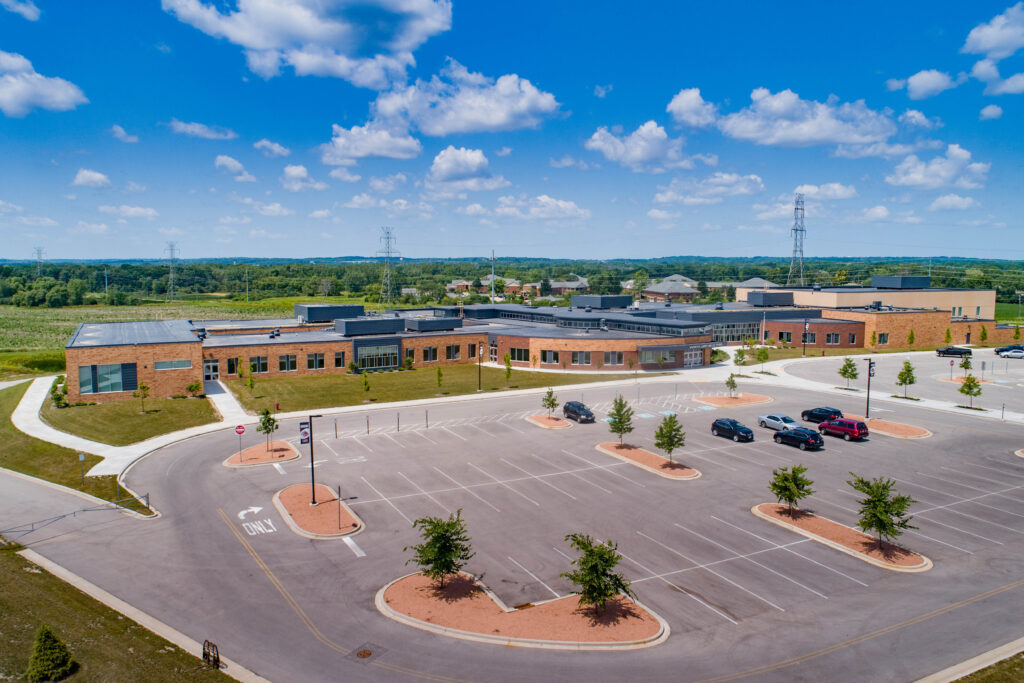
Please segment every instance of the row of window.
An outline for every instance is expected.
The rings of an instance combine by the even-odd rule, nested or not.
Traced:
[[[592,362],[592,351],[587,351],[570,351],[571,364],[575,366],[590,366]],[[541,350],[539,358],[541,364],[560,364],[560,352],[556,350]],[[530,362],[529,349],[512,347],[509,351],[510,360],[518,362]],[[623,365],[624,359],[622,351],[605,351],[604,356],[604,365]]]
[[[249,370],[255,374],[267,373],[269,369],[268,356],[254,356],[249,358]],[[295,371],[297,367],[297,357],[294,353],[278,356],[279,371],[284,372]],[[306,359],[306,368],[312,370],[325,369],[325,353],[308,353]],[[239,358],[227,358],[227,375],[237,375],[239,370],[238,363]],[[341,351],[334,354],[334,368],[345,368],[345,352]]]
[[[826,333],[826,345],[839,345],[841,337],[840,333]],[[801,335],[801,343],[812,344],[816,343],[816,332],[806,332]],[[781,331],[777,333],[779,341],[784,342],[791,343],[793,338],[792,332],[785,332]],[[856,333],[848,333],[848,345],[856,345]],[[766,340],[769,334],[766,330]],[[889,336],[885,333],[886,341]]]
[[[435,362],[438,358],[438,347],[422,347],[421,356],[423,362]],[[461,359],[461,345],[447,345],[445,348],[445,359],[451,361]],[[477,358],[478,344],[472,343],[467,345],[467,358]],[[410,348],[406,349],[406,358],[414,358],[414,349]]]
[[[166,370],[187,369],[191,369],[193,363],[188,359],[181,360],[176,360],[154,361],[154,370]]]
[[[79,366],[79,393],[84,394],[91,394],[134,391],[138,388],[137,375],[137,367],[135,363],[124,363],[122,364],[111,364]]]

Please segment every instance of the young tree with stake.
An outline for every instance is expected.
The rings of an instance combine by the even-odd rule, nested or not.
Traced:
[[[621,560],[621,556],[617,551],[617,544],[609,540],[599,544],[589,534],[571,533],[564,538],[573,548],[582,554],[571,562],[575,569],[559,574],[579,588],[573,592],[579,595],[579,604],[590,606],[599,614],[603,613],[608,601],[621,594],[635,599],[635,595],[622,574],[614,570]]]
[[[878,538],[878,549],[882,549],[883,539],[891,540],[901,536],[904,530],[919,528],[910,524],[912,517],[907,515],[910,505],[918,502],[910,497],[893,492],[894,481],[890,479],[878,478],[869,481],[851,472],[853,479],[847,482],[852,488],[865,496],[860,502],[858,526],[865,532],[874,532]]]
[[[907,398],[907,387],[916,383],[916,379],[914,369],[912,365],[909,361],[904,361],[902,368],[898,374],[896,382],[896,385],[904,387],[904,398]]]
[[[961,384],[958,392],[970,398],[969,407],[973,408],[973,398],[981,395],[982,391],[981,383],[971,374],[967,374]]]
[[[256,367],[255,363],[250,363],[249,368],[248,375],[246,379],[246,383],[251,395],[253,393],[255,384],[255,376]]]
[[[915,334],[913,329],[911,328],[909,331],[907,338],[907,343],[909,347],[913,346],[915,342]]]
[[[952,341],[952,336],[950,328],[947,328],[945,332],[944,338],[944,342],[949,345]]]
[[[979,337],[980,341],[984,343],[988,340],[988,333],[986,325],[981,325],[980,333]]]
[[[618,435],[620,446],[624,435],[633,431],[632,419],[634,412],[623,397],[618,395],[614,398],[609,415],[609,419],[608,423],[610,432]]]
[[[368,397],[371,387],[368,378],[368,374],[364,372],[361,376],[362,376],[362,387],[364,391],[364,394]]]
[[[746,360],[745,351],[741,348],[734,353],[734,363],[739,366],[745,365]]]
[[[504,367],[504,374],[507,387],[508,386],[512,375],[512,362],[510,353],[505,353],[503,357]]]
[[[734,374],[730,373],[730,374],[724,383],[729,391],[729,396],[732,398],[737,387],[737,382],[736,382]]]
[[[133,391],[133,397],[140,399],[140,407],[141,413],[145,414],[144,402],[150,393],[150,388],[147,384],[139,382],[137,390]]]
[[[259,422],[257,427],[257,431],[266,435],[266,450],[269,451],[269,447],[271,436],[279,427],[278,420],[272,414],[268,408],[262,411]]]
[[[665,451],[669,457],[670,462],[674,462],[672,458],[673,451],[685,445],[685,433],[677,419],[676,415],[672,414],[665,417],[661,422],[655,433],[655,446],[660,449]]]
[[[847,380],[847,387],[849,389],[850,381],[858,378],[859,374],[855,361],[851,358],[847,357],[844,361],[838,372],[841,377]]]
[[[958,367],[964,370],[965,378],[969,372],[972,368],[971,356],[963,356],[963,357]]]
[[[559,406],[559,402],[551,388],[550,387],[542,398],[542,406],[547,410],[549,418],[551,416],[553,411]]]
[[[761,364],[761,372],[764,373],[764,363],[768,361],[769,357],[769,353],[768,349],[762,346],[756,349],[755,354],[755,358],[757,362]]]
[[[446,519],[438,517],[424,517],[413,521],[413,527],[420,530],[423,543],[411,546],[415,556],[404,563],[414,562],[420,567],[423,574],[438,583],[438,587],[443,589],[446,577],[457,574],[475,554],[471,547],[471,538],[468,536],[465,523],[461,516],[461,508]],[[409,550],[410,546],[403,548],[403,552]]]
[[[441,392],[441,388],[443,384],[443,374],[442,369],[439,365],[436,369],[436,379],[439,393]]]
[[[789,516],[793,516],[800,500],[815,493],[810,487],[814,482],[803,476],[807,469],[804,465],[794,465],[790,468],[785,467],[773,470],[773,477],[769,484],[770,491],[776,496],[779,503],[785,502],[789,509]]]

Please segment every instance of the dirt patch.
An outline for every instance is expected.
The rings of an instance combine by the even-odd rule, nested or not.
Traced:
[[[548,429],[563,429],[570,428],[573,424],[568,420],[549,415],[544,414],[542,415],[536,415],[525,417],[526,421],[543,428]]]
[[[1014,452],[1016,456],[1024,458],[1024,449],[1021,449]]]
[[[958,384],[962,384],[965,379],[965,376],[958,376],[951,379],[946,377],[940,378],[936,378],[942,382]],[[981,384],[998,384],[990,380],[985,379],[981,379],[976,376],[975,375],[975,379]]]
[[[766,503],[755,506],[755,513],[792,528],[798,529],[816,540],[823,539],[882,566],[903,570],[924,569],[932,567],[930,560],[918,554],[884,541],[880,547],[876,539],[860,531],[806,511],[796,510],[794,516],[789,516],[788,507],[784,505]]]
[[[272,441],[268,448],[266,443],[261,444],[247,448],[235,454],[223,461],[223,465],[229,467],[244,467],[286,462],[300,457],[300,453],[288,442],[280,441]]]
[[[876,433],[901,438],[910,439],[927,438],[934,435],[928,430],[918,426],[884,420],[876,419],[865,420],[862,416],[849,414],[845,414],[844,417],[856,421],[864,421],[868,426],[870,433]]]
[[[620,459],[664,477],[681,480],[687,480],[699,478],[701,473],[680,463],[671,461],[667,458],[641,448],[616,442],[606,442],[598,445],[596,449],[604,453]]]
[[[766,403],[773,401],[773,397],[749,393],[742,393],[735,396],[707,396],[694,398],[695,401],[718,407],[735,407],[747,405]]]
[[[339,537],[354,534],[363,529],[363,523],[347,505],[337,497],[337,492],[320,483],[316,487],[316,505],[311,505],[311,490],[309,484],[297,484],[279,491],[274,497],[274,502],[291,528],[299,534],[317,538],[326,538]]]
[[[437,588],[434,582],[421,574],[414,574],[398,580],[386,588],[382,597],[388,607],[401,615],[432,625],[487,636],[497,640],[510,638],[579,643],[636,643],[657,638],[663,629],[663,624],[651,613],[636,603],[620,597],[608,603],[604,612],[600,614],[579,605],[577,596],[571,596],[508,611],[496,602],[469,576],[462,574],[447,580],[444,589]]]

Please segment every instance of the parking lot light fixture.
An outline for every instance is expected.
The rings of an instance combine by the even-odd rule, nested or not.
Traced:
[[[311,489],[311,506],[315,506],[317,503],[315,497],[315,477],[314,448],[313,425],[314,418],[319,418],[324,416],[318,414],[318,415],[308,415],[309,431],[310,459]]]

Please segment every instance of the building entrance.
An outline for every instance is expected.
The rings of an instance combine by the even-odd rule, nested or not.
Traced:
[[[203,363],[204,373],[204,381],[214,381],[219,379],[219,359],[204,359]]]

